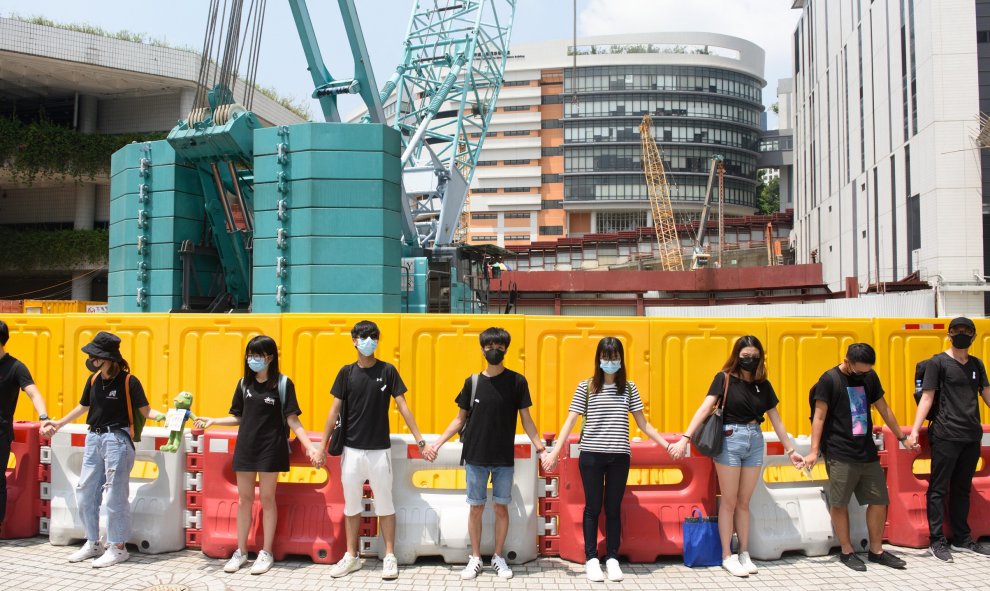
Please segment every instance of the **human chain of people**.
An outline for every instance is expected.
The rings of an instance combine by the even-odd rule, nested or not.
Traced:
[[[545,445],[529,411],[533,403],[526,377],[503,365],[513,337],[504,328],[492,327],[479,334],[479,351],[487,364],[482,372],[468,375],[454,401],[456,413],[444,431],[429,441],[420,431],[407,400],[408,390],[396,367],[375,357],[381,331],[373,321],[358,321],[350,331],[357,360],[340,368],[330,390],[333,400],[320,439],[311,438],[298,418],[302,414],[292,380],[280,371],[277,342],[266,334],[252,338],[245,349],[243,374],[234,387],[228,417],[194,416],[189,393],[177,395],[175,409],[165,413],[151,408],[141,384],[120,352],[120,337],[101,331],[83,347],[88,372],[78,404],[58,420],[47,415],[45,401],[26,366],[5,351],[11,333],[0,320],[0,455],[9,457],[18,392],[26,392],[40,418],[39,436],[47,438],[85,414],[88,427],[75,499],[86,540],[69,562],[91,561],[96,569],[128,560],[127,542],[131,535],[130,474],[135,462],[135,444],[146,420],[165,421],[174,434],[161,450],[176,451],[186,420],[198,427],[238,426],[233,462],[237,491],[236,548],[222,570],[231,574],[247,566],[255,496],[260,497],[262,542],[249,572],[262,575],[272,567],[278,513],[275,498],[279,474],[290,470],[289,432],[294,433],[313,468],[324,468],[330,455],[339,457],[346,551],[330,572],[336,578],[362,569],[359,542],[365,482],[369,482],[384,548],[382,578],[390,581],[400,576],[395,549],[396,527],[389,416],[393,404],[407,425],[422,458],[433,463],[446,443],[459,434],[466,481],[469,553],[460,578],[473,580],[486,570],[482,555],[482,515],[490,500],[495,517],[491,573],[504,579],[514,576],[505,553],[514,478],[516,425],[519,421],[545,472],[554,471],[580,420],[579,469],[584,498],[583,531],[586,577],[592,581],[621,581],[622,505],[630,472],[630,415],[639,429],[675,462],[689,456],[689,445],[713,459],[719,490],[716,561],[732,576],[747,577],[759,573],[750,555],[750,502],[766,461],[763,423],[768,420],[790,464],[806,473],[822,462],[828,475],[827,502],[830,520],[840,547],[840,563],[855,571],[865,571],[868,564],[903,570],[906,562],[882,546],[890,496],[873,433],[872,407],[906,450],[917,450],[926,419],[932,467],[925,501],[932,557],[951,563],[953,551],[990,556],[990,549],[973,537],[969,522],[970,496],[984,432],[979,413],[979,397],[990,406],[990,386],[982,360],[967,353],[977,333],[971,319],[959,316],[948,324],[949,347],[919,365],[916,387],[918,406],[907,433],[884,398],[884,388],[874,368],[877,352],[867,343],[850,344],[839,364],[825,371],[809,391],[810,448],[802,456],[780,417],[778,396],[767,378],[766,351],[757,336],[738,337],[700,405],[676,441],[670,442],[647,419],[637,385],[626,376],[626,355],[620,338],[600,338],[586,378],[577,384],[565,419],[552,446]],[[868,545],[865,561],[855,550],[850,534],[850,506],[853,496],[865,510]],[[0,470],[0,523],[7,506],[6,474]],[[599,553],[599,520],[604,509],[604,554]],[[105,503],[105,537],[101,535],[100,512]],[[946,520],[951,528],[951,540],[945,536]]]

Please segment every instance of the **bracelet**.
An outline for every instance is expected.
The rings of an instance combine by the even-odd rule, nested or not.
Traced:
[[[898,436],[898,441],[901,442],[903,442],[909,437],[901,435],[903,436],[899,437]]]
[[[691,439],[691,436],[685,433],[684,432],[681,436],[681,438],[685,438],[689,440]]]
[[[795,452],[795,450],[796,449],[792,448],[789,450],[784,450],[785,455],[789,456]]]

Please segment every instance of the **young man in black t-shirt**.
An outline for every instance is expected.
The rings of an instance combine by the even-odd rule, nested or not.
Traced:
[[[383,561],[382,579],[390,580],[398,577],[397,560],[393,553],[396,528],[395,511],[392,499],[392,473],[390,453],[391,447],[388,415],[392,399],[422,451],[425,444],[406,399],[407,389],[394,365],[374,358],[381,331],[372,321],[360,321],[351,329],[351,337],[358,354],[357,361],[340,369],[331,388],[334,399],[323,431],[322,446],[326,448],[337,419],[347,406],[341,421],[344,435],[344,450],[341,456],[341,483],[345,500],[344,508],[347,552],[329,573],[334,577],[342,577],[361,568],[362,563],[358,556],[359,532],[364,482],[369,481],[386,551]]]
[[[983,432],[979,411],[979,397],[990,406],[990,390],[985,369],[981,360],[969,354],[968,350],[976,335],[976,326],[969,318],[959,317],[949,321],[948,334],[951,344],[949,349],[932,357],[927,365],[922,385],[922,398],[919,402],[911,436],[912,440],[917,441],[921,427],[933,404],[937,389],[939,398],[937,413],[929,428],[931,451],[931,472],[927,494],[927,515],[930,532],[930,553],[939,560],[953,562],[952,556],[943,529],[947,499],[953,538],[950,549],[990,556],[990,548],[972,539],[968,520],[972,482],[981,453],[981,443]]]
[[[51,422],[46,411],[46,404],[27,367],[21,362],[6,352],[5,348],[9,338],[9,327],[0,319],[0,458],[9,458],[11,443],[14,436],[13,426],[14,416],[20,391],[23,390],[29,397],[39,415],[39,419],[42,423],[42,429],[46,429]],[[0,528],[5,517],[7,501],[6,466],[1,466],[0,471]]]
[[[458,414],[441,436],[427,447],[424,456],[435,458],[441,447],[468,422],[462,442],[467,484],[467,501],[470,506],[468,526],[472,550],[468,564],[461,574],[462,579],[474,579],[482,570],[480,551],[483,512],[487,501],[487,486],[491,480],[496,523],[495,550],[491,565],[498,576],[505,579],[512,577],[512,572],[503,558],[504,546],[508,528],[508,506],[511,502],[514,464],[514,443],[517,415],[541,459],[546,450],[529,412],[532,403],[526,378],[520,374],[504,367],[505,354],[512,338],[505,329],[493,327],[482,332],[479,337],[482,351],[488,367],[478,376],[476,388],[472,386],[474,379],[468,376],[456,400],[459,410]]]
[[[873,424],[870,407],[874,406],[891,431],[900,434],[901,429],[893,412],[883,398],[884,390],[873,367],[877,359],[873,348],[864,342],[849,345],[844,361],[823,374],[810,393],[812,413],[812,437],[810,453],[804,456],[805,465],[810,468],[816,463],[820,453],[824,454],[829,481],[828,501],[832,524],[841,546],[840,562],[857,571],[866,571],[866,565],[855,553],[850,539],[848,505],[854,492],[860,505],[868,505],[866,517],[869,537],[868,561],[894,568],[905,568],[905,561],[882,549],[882,537],[889,500],[885,474],[879,462],[876,445],[872,437]]]

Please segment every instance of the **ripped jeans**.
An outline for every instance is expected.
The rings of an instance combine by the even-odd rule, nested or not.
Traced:
[[[113,544],[126,543],[131,534],[131,521],[129,501],[129,477],[134,464],[135,452],[128,433],[115,429],[107,433],[98,434],[91,432],[87,434],[80,478],[76,488],[76,499],[87,540],[95,542],[99,540],[99,517],[104,495],[107,499],[107,542]]]

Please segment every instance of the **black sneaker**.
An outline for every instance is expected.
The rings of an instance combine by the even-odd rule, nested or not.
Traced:
[[[945,562],[953,562],[953,559],[948,547],[945,542],[937,541],[932,543],[929,549],[931,554],[938,559]]]
[[[899,569],[904,569],[906,566],[906,562],[888,551],[883,551],[879,554],[875,554],[871,552],[868,552],[868,561],[892,568]]]
[[[990,556],[990,547],[984,545],[978,542],[969,541],[958,545],[954,543],[950,546],[952,550],[964,552],[970,552],[986,556]]]
[[[840,561],[846,566],[854,571],[863,572],[867,571],[866,565],[856,554],[855,552],[846,554],[840,552]]]

